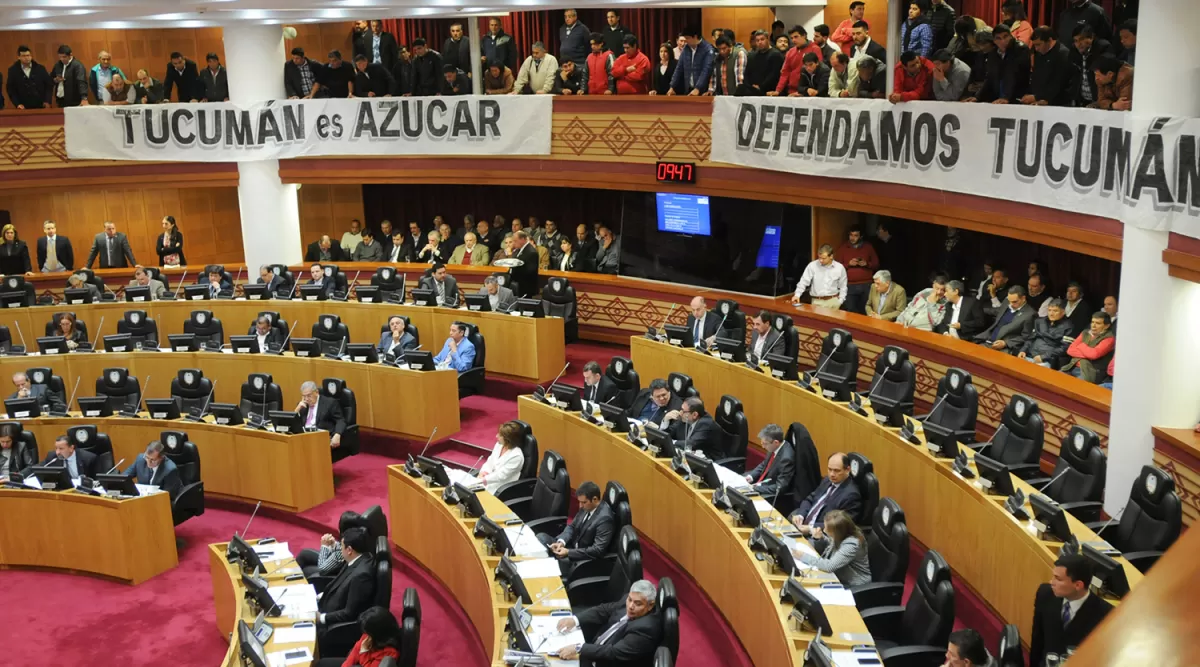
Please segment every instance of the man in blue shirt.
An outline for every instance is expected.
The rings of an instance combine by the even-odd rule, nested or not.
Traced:
[[[715,56],[714,47],[700,36],[700,32],[693,27],[686,30],[681,34],[686,38],[687,45],[681,52],[668,95],[679,95],[698,96],[707,90]]]
[[[457,371],[461,374],[471,368],[474,360],[476,351],[472,343],[466,338],[467,330],[466,325],[456,322],[450,325],[450,334],[439,354],[434,357],[434,362],[440,367],[444,365]]]

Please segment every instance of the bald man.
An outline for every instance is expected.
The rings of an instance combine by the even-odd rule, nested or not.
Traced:
[[[319,240],[314,242],[308,246],[304,259],[305,262],[331,262],[346,261],[348,259],[342,249],[340,244],[334,244],[329,235],[323,235]]]
[[[717,334],[721,318],[717,313],[708,311],[704,297],[696,296],[691,301],[689,307],[690,312],[687,322],[688,329],[692,332],[694,344],[698,347],[712,344]]]

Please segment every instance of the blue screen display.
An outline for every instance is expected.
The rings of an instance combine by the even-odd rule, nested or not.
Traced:
[[[711,236],[709,196],[704,195],[696,195],[665,193],[656,193],[657,205],[657,231],[703,236]]]
[[[781,226],[768,226],[765,227],[761,244],[757,255],[756,264],[757,268],[766,268],[777,269],[779,260],[781,228]]]

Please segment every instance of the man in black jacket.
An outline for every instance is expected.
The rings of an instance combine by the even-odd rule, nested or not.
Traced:
[[[701,452],[710,460],[718,460],[728,456],[724,443],[724,435],[711,416],[706,413],[702,399],[695,397],[689,397],[683,401],[682,407],[678,412],[678,419],[673,422],[669,431],[676,448]]]
[[[58,47],[58,61],[50,74],[54,87],[54,97],[59,108],[88,105],[88,87],[86,71],[82,63],[73,58],[71,47],[65,44]]]
[[[391,95],[398,96],[412,96],[414,88],[414,70],[411,53],[407,45],[399,45],[399,57],[396,64],[391,73],[394,81]]]
[[[471,84],[465,73],[460,69],[449,64],[443,65],[443,79],[439,94],[443,96],[457,96],[470,94],[471,90]]]
[[[927,16],[931,28],[933,32],[932,53],[948,47],[951,40],[955,36],[954,24],[956,16],[955,10],[948,5],[944,0],[932,0],[931,8]]]
[[[563,618],[558,624],[558,632],[567,633],[577,627],[581,629],[587,642],[581,645],[567,646],[557,652],[558,657],[565,660],[579,660],[579,664],[585,667],[650,667],[657,649],[662,640],[662,619],[654,611],[657,591],[654,585],[645,579],[633,583],[624,601],[609,602],[591,608],[575,617]]]
[[[1045,25],[1034,30],[1031,39],[1031,46],[1035,50],[1030,92],[1020,99],[1021,103],[1029,105],[1070,106],[1076,100],[1079,77],[1079,73],[1071,63],[1069,49],[1055,39],[1053,31]]]
[[[442,59],[439,53],[428,48],[425,38],[418,38],[412,41],[411,49],[414,75],[413,90],[413,95],[420,96],[431,96],[438,95],[441,89],[444,78]]]
[[[307,381],[301,385],[301,399],[295,410],[301,418],[306,428],[315,428],[327,431],[331,434],[330,444],[332,449],[340,446],[341,437],[346,427],[344,416],[338,401],[333,398],[321,395],[319,388],[315,382]],[[326,277],[325,280],[332,284],[332,279]]]
[[[977,299],[966,295],[966,286],[959,280],[950,280],[946,286],[946,298],[949,304],[941,322],[934,328],[934,332],[968,341],[972,340],[988,325],[982,308]]]
[[[490,18],[489,23],[489,32],[481,39],[481,46],[482,56],[485,62],[501,62],[512,71],[517,71],[515,46],[512,37],[503,32],[499,18]]]
[[[284,64],[284,73],[285,93],[289,99],[312,99],[317,97],[322,85],[319,80],[324,77],[323,67],[319,62],[306,58],[304,48],[296,47],[291,50],[291,58]]]
[[[1112,30],[1110,21],[1103,8],[1090,0],[1070,0],[1059,17],[1057,24],[1059,42],[1068,43],[1073,35],[1076,27],[1080,22],[1084,22],[1093,29],[1097,37],[1107,40],[1112,39]]]
[[[441,54],[443,65],[451,65],[464,72],[469,76],[471,71],[470,46],[469,39],[464,36],[463,24],[455,23],[450,26],[450,37],[445,40]]]
[[[1092,577],[1092,568],[1086,557],[1079,554],[1060,557],[1056,562],[1050,582],[1040,585],[1035,596],[1035,606],[1030,649],[1030,665],[1043,665],[1047,654],[1052,652],[1065,657],[1068,648],[1078,647],[1112,609],[1112,605],[1096,596],[1090,595],[1089,588]]]
[[[556,538],[540,532],[537,537],[560,562],[560,567],[564,575],[568,575],[577,564],[604,557],[609,551],[609,547],[616,530],[616,521],[611,509],[603,502],[599,485],[587,480],[579,486],[576,494],[579,510],[572,522]]]
[[[990,103],[1017,103],[1028,93],[1030,76],[1030,52],[1028,47],[1012,36],[1009,26],[1002,23],[992,28],[994,49],[986,55],[984,82],[975,97],[967,100]]]
[[[798,91],[801,97],[827,97],[830,72],[829,66],[821,62],[818,55],[810,52],[804,55],[802,61],[803,65],[798,87]]]
[[[325,588],[318,602],[318,645],[322,654],[333,655],[333,647],[322,646],[326,638],[329,627],[346,622],[355,622],[364,611],[373,606],[375,598],[375,565],[372,555],[373,545],[365,528],[356,526],[346,530],[342,535],[341,548],[345,566]]]
[[[334,244],[328,235],[323,235],[320,239],[310,244],[307,249],[304,257],[304,261],[309,262],[333,262],[344,261],[347,259],[340,244]]]
[[[611,9],[606,12],[606,27],[601,31],[603,36],[604,49],[613,54],[621,54],[624,50],[624,37],[632,33],[620,23],[620,14],[618,10]]]
[[[587,26],[578,20],[576,9],[565,9],[564,14],[564,22],[558,30],[560,51],[558,60],[560,65],[564,62],[570,60],[582,69],[590,52],[590,36],[591,32]]]
[[[172,52],[164,80],[164,100],[170,100],[173,88],[178,87],[178,102],[196,102],[203,94],[196,63],[186,58],[179,52]]]
[[[718,313],[708,311],[704,297],[696,296],[691,301],[689,305],[690,312],[687,319],[687,329],[692,333],[693,343],[696,347],[705,347],[710,341],[716,337],[722,319]]]
[[[795,456],[791,444],[784,440],[783,430],[777,424],[767,424],[759,431],[759,440],[767,451],[767,457],[756,467],[745,475],[745,479],[753,485],[755,490],[764,498],[774,500],[784,490],[791,491],[795,472]]]
[[[528,298],[536,292],[538,286],[539,256],[535,246],[529,238],[529,234],[522,229],[513,235],[512,244],[515,259],[521,260],[522,264],[518,266],[514,266],[511,271],[514,284],[512,288],[515,294],[523,298]]]
[[[54,84],[48,71],[40,64],[33,60],[32,53],[28,46],[22,45],[18,47],[18,58],[8,70],[7,92],[9,99],[16,109],[31,109],[50,108]]]
[[[1047,316],[1035,320],[1032,331],[1027,341],[1018,353],[1018,357],[1054,369],[1060,368],[1067,360],[1067,350],[1074,336],[1073,323],[1066,319],[1063,301],[1058,298],[1052,298],[1047,305]]]
[[[81,476],[95,477],[101,470],[96,470],[98,456],[82,448],[78,448],[68,440],[67,435],[61,435],[56,438],[53,450],[49,452],[39,465],[66,465],[72,479],[76,479]],[[20,472],[28,478],[32,473],[31,465]]]
[[[1084,23],[1075,27],[1073,38],[1073,48],[1069,49],[1071,63],[1079,73],[1079,84],[1075,101],[1075,106],[1086,107],[1097,101],[1098,93],[1094,75],[1094,70],[1100,58],[1111,53],[1111,44],[1107,40],[1097,37],[1092,27]]]
[[[682,405],[682,401],[674,394],[670,390],[665,380],[659,378],[652,381],[648,388],[641,390],[634,399],[627,413],[627,417],[658,425],[662,424],[668,414],[677,414]]]
[[[367,56],[359,55],[355,57],[356,76],[353,94],[357,97],[387,97],[392,95],[396,88],[395,81],[392,74],[383,65],[376,63],[369,63]]]
[[[353,65],[342,59],[342,55],[339,50],[329,51],[327,64],[320,73],[319,82],[322,86],[322,91],[326,93],[328,97],[337,98],[350,98],[357,73]]]
[[[784,54],[771,45],[768,33],[763,30],[756,30],[752,35],[753,51],[749,53],[743,77],[743,83],[736,89],[736,94],[740,96],[763,96],[766,92],[775,90],[784,62]]]
[[[604,375],[599,363],[595,361],[588,361],[583,368],[584,384],[581,395],[581,400],[597,403],[607,403],[617,397],[618,390],[615,384]]]
[[[814,528],[823,527],[825,515],[831,510],[842,510],[859,521],[862,504],[861,494],[857,486],[850,478],[849,458],[843,453],[835,453],[827,461],[827,475],[810,495],[803,499],[790,517],[793,524],[805,535],[811,535]]]
[[[200,83],[201,97],[200,102],[223,102],[229,100],[229,93],[227,71],[220,63],[216,53],[208,53],[206,59],[206,68],[200,72]]]
[[[371,20],[370,25],[370,32],[362,39],[368,61],[373,64],[379,64],[389,71],[393,69],[398,59],[399,50],[397,41],[392,34],[384,31],[380,20]]]

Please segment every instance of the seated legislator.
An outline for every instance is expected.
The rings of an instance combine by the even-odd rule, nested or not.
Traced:
[[[405,237],[404,233],[397,229],[391,237],[391,245],[385,248],[386,252],[385,261],[392,263],[407,263],[413,261],[412,250]]]
[[[826,513],[823,527],[814,527],[812,533],[814,544],[827,543],[820,557],[797,549],[793,553],[803,564],[812,566],[821,571],[833,573],[844,587],[851,587],[871,583],[871,576],[866,539],[850,514],[843,510],[831,510]]]
[[[276,291],[284,285],[284,279],[273,271],[269,265],[260,265],[260,276],[256,283],[266,285],[266,292],[270,295],[275,295]]]
[[[648,388],[641,390],[634,399],[627,413],[628,417],[656,425],[662,425],[669,420],[668,415],[678,416],[679,410],[682,406],[682,400],[671,392],[665,380],[659,378],[653,380]]]
[[[873,275],[873,288],[868,297],[865,311],[868,316],[889,321],[896,321],[908,302],[906,291],[903,287],[893,282],[890,271],[880,270]]]
[[[305,429],[320,429],[331,433],[330,448],[336,448],[340,446],[341,438],[346,426],[344,416],[338,401],[332,398],[320,395],[317,384],[312,381],[306,381],[300,387],[301,399],[294,410],[303,420]]]
[[[682,407],[678,412],[678,420],[671,425],[670,432],[677,448],[702,452],[710,460],[721,459],[728,455],[723,446],[722,432],[710,415],[706,413],[702,399],[695,397],[689,397],[683,401]]]
[[[645,579],[633,583],[624,601],[609,602],[591,608],[576,617],[565,618],[558,623],[559,631],[565,633],[579,627],[588,641],[584,644],[564,647],[558,652],[558,657],[565,660],[579,660],[581,665],[592,665],[596,667],[644,667],[651,664],[654,654],[662,640],[662,621],[654,611],[657,590],[654,584]]]
[[[497,433],[497,440],[491,453],[481,468],[477,478],[484,483],[488,492],[495,494],[502,485],[518,480],[524,465],[524,453],[520,446],[522,437],[520,425],[514,421],[508,421],[501,425]]]
[[[476,266],[487,266],[490,261],[490,252],[485,245],[478,243],[478,236],[473,232],[467,232],[463,237],[463,244],[455,248],[449,260],[451,264],[466,264]]]
[[[321,286],[323,292],[327,298],[336,290],[336,282],[326,276],[322,265],[318,263],[314,263],[310,268],[310,279],[307,284]]]
[[[435,364],[440,368],[452,368],[461,374],[471,368],[476,354],[474,346],[466,336],[467,330],[465,326],[457,322],[450,325],[449,335],[442,349],[434,359]]]
[[[690,301],[689,308],[690,312],[687,319],[687,327],[692,332],[694,344],[698,347],[712,344],[717,334],[722,319],[718,314],[709,312],[704,297],[696,296]]]
[[[66,344],[69,350],[76,350],[80,343],[87,343],[88,341],[82,329],[76,326],[77,319],[73,314],[64,312],[58,320],[58,329],[54,335],[63,336],[66,340]]]
[[[32,384],[25,372],[17,372],[12,375],[12,382],[16,390],[7,398],[14,399],[36,398],[42,411],[56,410],[66,412],[66,406],[57,395],[49,391],[49,386],[42,384]]]
[[[124,470],[123,474],[127,475],[134,474],[137,484],[156,486],[165,491],[173,498],[181,491],[182,485],[175,463],[165,456],[163,443],[156,440],[148,444],[144,453],[138,455],[134,463]]]
[[[382,333],[381,338],[377,347],[380,354],[398,354],[406,350],[415,349],[417,345],[414,337],[406,331],[405,321],[399,316],[391,316],[388,321],[388,331]]]
[[[944,665],[952,667],[1000,667],[1000,663],[996,662],[988,652],[981,636],[978,631],[968,628],[953,631],[949,636]]]
[[[394,661],[399,661],[402,635],[399,625],[394,615],[388,610],[379,606],[369,608],[359,616],[358,621],[363,633],[362,637],[357,641],[346,658],[322,658],[313,664],[317,667],[381,667],[385,659],[390,658]],[[394,665],[399,662],[390,662]]]
[[[947,305],[945,298],[945,277],[940,274],[934,278],[932,286],[922,290],[915,295],[894,321],[903,326],[926,331],[934,331],[946,317]]]
[[[326,533],[321,537],[319,550],[303,549],[296,555],[296,562],[301,568],[305,576],[309,578],[316,576],[333,576],[339,573],[345,564],[341,541],[337,540],[332,534]],[[359,513],[352,511],[346,511],[341,514],[338,524],[339,533],[344,536],[349,529],[357,527],[365,528],[365,521]]]
[[[40,464],[43,466],[65,462],[72,479],[78,479],[81,475],[90,477],[94,477],[99,472],[96,468],[97,456],[83,449],[78,449],[67,439],[66,435],[60,435],[56,439],[53,451],[49,452]],[[27,478],[32,472],[31,467],[27,467],[20,472]]]
[[[326,587],[318,599],[318,624],[317,639],[319,648],[324,641],[325,629],[329,626],[357,620],[362,613],[372,606],[375,595],[375,569],[372,555],[373,543],[364,527],[352,527],[342,535],[342,554],[346,565]]]
[[[986,322],[982,307],[977,299],[967,294],[965,284],[959,280],[950,280],[946,286],[946,292],[947,308],[941,323],[932,331],[951,337],[969,341],[974,339],[986,326]]]
[[[1080,333],[1068,348],[1067,354],[1070,358],[1062,370],[1074,376],[1097,385],[1105,379],[1109,362],[1114,358],[1115,344],[1115,337],[1111,329],[1111,317],[1104,311],[1097,311],[1092,317],[1089,330]]]
[[[586,481],[580,484],[576,493],[579,510],[572,522],[556,538],[541,532],[537,535],[538,539],[549,548],[553,556],[559,560],[564,575],[568,575],[577,563],[598,559],[608,553],[610,543],[616,531],[615,517],[607,504],[602,502],[601,490],[595,482]]]
[[[224,279],[223,272],[218,266],[210,266],[207,274],[210,296],[213,300],[219,297],[223,294],[232,296],[233,286],[231,282]]]
[[[72,273],[68,278],[68,287],[72,289],[86,289],[94,302],[99,302],[102,295],[100,289],[95,285],[88,282],[86,276],[81,273]]]
[[[976,336],[976,341],[995,350],[1004,351],[1010,354],[1016,354],[1024,345],[1032,330],[1035,313],[1026,301],[1024,287],[1017,285],[1009,288],[1007,298],[1009,306],[999,313],[991,326]]]
[[[1073,335],[1071,322],[1066,318],[1063,300],[1056,297],[1049,300],[1047,306],[1047,316],[1035,320],[1030,336],[1018,354],[1018,357],[1043,366],[1058,369],[1067,359],[1067,351]]]
[[[152,278],[148,270],[142,267],[138,267],[135,271],[134,278],[129,283],[129,287],[146,286],[150,288],[150,296],[151,300],[159,300],[166,295],[167,290],[163,282]]]
[[[1040,585],[1035,595],[1033,628],[1030,643],[1030,665],[1044,665],[1048,654],[1056,654],[1065,659],[1068,650],[1076,648],[1113,608],[1109,603],[1088,593],[1093,571],[1085,556],[1077,555],[1060,556],[1056,562],[1050,582]]]
[[[478,294],[482,295],[486,294],[489,298],[489,303],[493,312],[506,312],[510,311],[516,301],[516,297],[512,290],[499,284],[499,280],[494,276],[488,276],[484,282],[484,286],[480,288]]]
[[[760,310],[752,319],[751,343],[748,352],[750,362],[756,364],[760,363],[768,353],[783,354],[784,350],[778,345],[782,335],[771,324],[771,315],[765,310]]]
[[[34,449],[15,439],[12,428],[6,428],[0,431],[0,482],[8,481],[12,473],[17,473],[34,465],[36,461]]]
[[[304,262],[334,262],[345,261],[349,259],[344,252],[339,244],[335,244],[328,235],[323,235],[319,240],[312,243],[308,246],[304,258]]]
[[[447,273],[445,265],[439,262],[434,264],[431,275],[422,277],[419,282],[420,287],[434,292],[437,299],[437,305],[449,308],[458,308],[458,289],[456,279]]]
[[[581,395],[582,400],[594,403],[607,403],[617,397],[618,390],[615,384],[605,376],[599,363],[595,361],[588,361],[583,368],[583,376],[584,384]]]
[[[276,348],[282,347],[285,338],[284,334],[273,326],[270,317],[266,315],[260,315],[257,319],[252,329],[250,334],[255,336],[258,344],[260,353],[264,353],[270,351],[273,345]]]
[[[792,523],[805,535],[812,535],[814,530],[823,526],[825,517],[828,512],[837,509],[845,511],[852,517],[857,516],[861,510],[862,498],[857,486],[850,479],[849,461],[847,455],[839,452],[834,454],[828,459],[827,468],[828,474],[807,498],[802,499],[798,507],[790,516]]]
[[[795,453],[791,444],[784,439],[784,431],[777,425],[772,423],[764,426],[759,433],[759,440],[767,452],[767,457],[744,477],[762,497],[770,502],[785,490],[790,494],[795,473]]]

